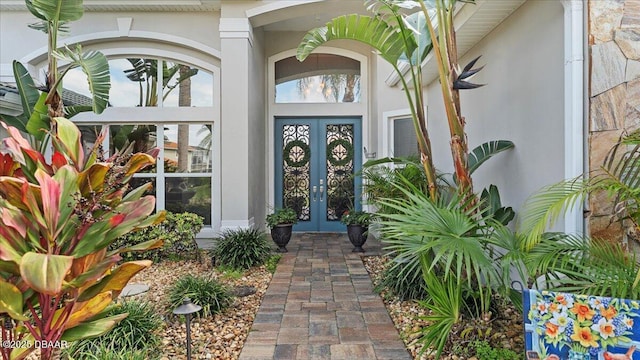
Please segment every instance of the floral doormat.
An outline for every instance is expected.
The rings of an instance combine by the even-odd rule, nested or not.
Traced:
[[[543,360],[640,360],[640,301],[544,291],[526,290],[524,295],[526,352],[528,360],[538,359]]]

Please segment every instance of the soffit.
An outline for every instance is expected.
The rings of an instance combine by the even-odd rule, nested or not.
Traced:
[[[322,26],[332,19],[341,15],[357,13],[362,14],[371,14],[364,8],[364,0],[280,0],[276,1],[262,1],[263,5],[254,8],[247,11],[247,15],[250,19],[252,24],[255,28],[261,27],[266,31],[282,31],[305,32],[313,28]]]
[[[221,0],[129,0],[125,1],[121,0],[84,0],[85,11],[111,11],[115,12],[128,11],[181,12],[206,11],[220,11]],[[0,11],[20,11],[27,10],[23,0],[0,0]]]
[[[514,12],[517,8],[523,4],[526,0],[477,0],[475,4],[468,3],[463,6],[457,14],[454,22],[456,25],[456,39],[459,57],[463,56],[482,39]],[[431,53],[428,57],[423,68],[423,79],[428,83],[434,80],[438,77],[438,73],[437,64]]]

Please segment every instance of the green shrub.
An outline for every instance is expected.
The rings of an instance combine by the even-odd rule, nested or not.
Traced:
[[[298,216],[295,210],[291,208],[279,208],[274,210],[274,213],[270,214],[266,216],[266,223],[269,228],[273,228],[277,225],[288,224],[296,224],[298,220]]]
[[[265,263],[265,268],[272,274],[274,274],[276,270],[278,264],[283,255],[279,254],[271,254],[267,259]]]
[[[122,253],[121,255],[125,261],[147,259],[156,262],[169,259],[174,260],[182,259],[199,255],[197,244],[195,240],[195,235],[203,228],[203,219],[198,215],[191,213],[181,213],[177,214],[168,212],[164,221],[159,224],[145,228],[141,230],[127,234],[114,241],[110,248],[116,248],[132,246],[147,241],[157,239],[163,239],[164,241],[162,248],[141,252]]]
[[[198,277],[191,275],[186,275],[178,280],[169,290],[169,312],[181,305],[182,305],[184,298],[190,298],[193,303],[202,306],[200,314],[205,317],[220,312],[229,306],[232,302],[233,298],[228,288],[215,279],[206,277]]]
[[[63,354],[61,358],[68,360],[144,360],[159,359],[160,355],[154,355],[154,353],[150,351],[135,350],[124,353],[115,352],[104,345],[100,344],[96,348],[89,351],[80,351],[73,355],[67,354]]]
[[[226,266],[218,266],[217,269],[221,274],[220,276],[224,279],[237,280],[243,277],[244,275],[244,271],[242,270]]]
[[[425,298],[427,294],[422,277],[422,269],[419,267],[412,268],[404,264],[398,264],[395,266],[389,266],[383,271],[380,278],[373,289],[379,293],[386,290],[388,292],[387,296],[393,296],[397,297],[401,300],[409,300],[414,299],[419,300]]]
[[[163,325],[163,321],[150,302],[135,300],[127,300],[113,305],[107,316],[128,313],[128,316],[121,321],[110,331],[96,338],[82,340],[75,343],[65,351],[71,359],[125,359],[129,360],[142,359],[149,359],[157,350],[160,343],[160,338],[156,331]],[[115,353],[126,353],[128,357],[104,357],[108,355],[115,356]],[[103,354],[105,356],[87,357],[87,354]],[[140,357],[136,354],[145,355]]]
[[[487,341],[475,341],[470,344],[475,350],[477,360],[515,360],[523,358],[513,351],[509,349],[499,348],[495,348],[490,345]]]
[[[271,245],[265,232],[254,228],[238,229],[224,231],[220,237],[216,239],[216,244],[213,250],[213,255],[218,265],[225,266],[236,269],[247,269],[264,264],[271,251]]]

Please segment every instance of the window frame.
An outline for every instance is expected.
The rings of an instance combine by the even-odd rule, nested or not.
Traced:
[[[407,108],[404,109],[401,109],[383,112],[383,119],[381,123],[380,136],[380,142],[382,149],[381,157],[394,157],[394,120],[412,118],[411,110]],[[427,117],[425,120],[428,127],[428,119],[426,107],[424,113]]]
[[[212,126],[211,167],[211,172],[203,173],[164,173],[164,166],[156,167],[157,171],[152,174],[136,174],[135,177],[156,178],[156,206],[158,210],[165,209],[165,190],[164,181],[159,181],[160,177],[169,178],[181,177],[185,178],[200,177],[209,177],[211,181],[211,225],[204,226],[196,238],[214,238],[220,229],[222,205],[221,200],[221,170],[220,97],[220,69],[211,63],[206,67],[171,57],[160,57],[156,55],[148,55],[112,54],[109,59],[129,57],[137,57],[188,64],[210,74],[212,78],[213,107],[163,107],[161,99],[163,87],[159,87],[159,99],[158,106],[150,107],[109,107],[100,115],[89,112],[80,113],[72,118],[73,122],[79,125],[100,125],[105,126],[125,124],[147,124],[157,126],[157,135],[159,139],[164,137],[164,125],[177,125],[208,124]],[[157,143],[160,149],[158,159],[164,159],[164,147]],[[109,136],[104,140],[108,142]]]

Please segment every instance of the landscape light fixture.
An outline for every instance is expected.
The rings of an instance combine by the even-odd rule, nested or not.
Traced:
[[[173,310],[173,314],[180,315],[185,315],[186,321],[186,335],[187,339],[186,343],[187,349],[187,360],[191,360],[191,332],[190,325],[191,315],[201,310],[202,308],[201,306],[192,303],[190,298],[186,297],[183,301],[183,304],[179,306]]]

